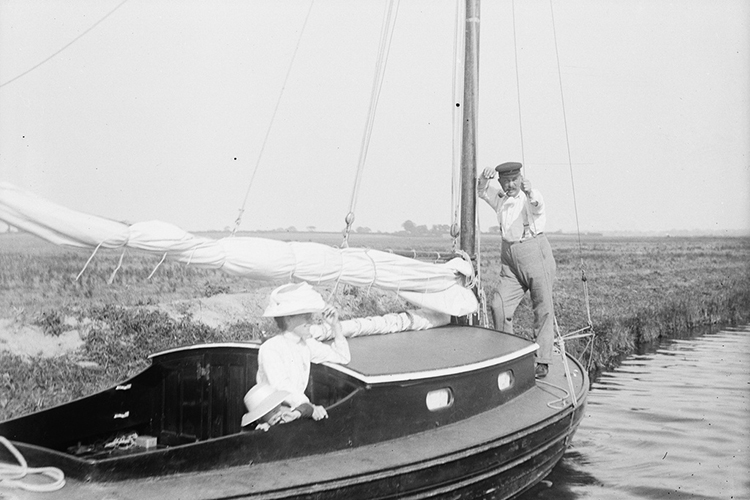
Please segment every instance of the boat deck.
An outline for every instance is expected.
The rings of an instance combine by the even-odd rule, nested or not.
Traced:
[[[70,479],[65,487],[54,494],[54,498],[84,500],[111,498],[130,500],[149,498],[195,500],[231,498],[277,498],[275,493],[265,493],[261,496],[259,492],[277,492],[279,498],[293,494],[310,494],[321,489],[338,489],[370,477],[376,479],[401,474],[405,468],[418,469],[444,463],[495,446],[500,442],[510,440],[509,436],[529,433],[571,413],[573,409],[568,401],[566,410],[561,413],[559,400],[568,390],[568,383],[560,356],[555,356],[549,376],[525,394],[498,408],[480,414],[460,422],[403,438],[336,452],[268,463],[248,465],[198,473],[178,474],[158,478],[105,483],[87,483]],[[573,385],[579,398],[587,392],[586,377],[571,363]],[[20,500],[39,498],[37,493],[13,490],[13,494]],[[322,421],[316,425],[336,425],[335,421]],[[283,426],[268,432],[283,432]],[[519,415],[518,419],[508,419],[507,415]]]
[[[343,372],[366,383],[390,382],[440,376],[472,370],[485,366],[494,365],[520,357],[538,349],[539,345],[517,336],[484,328],[449,325],[428,330],[395,332],[384,335],[373,335],[350,338],[351,363],[344,365],[327,363],[332,369]],[[258,342],[198,344],[170,349],[149,356],[154,360],[176,353],[194,351],[205,348],[214,349],[230,348],[256,350],[261,346]]]
[[[437,370],[449,370],[483,363],[501,358],[510,358],[518,356],[519,351],[527,352],[536,348],[530,342],[519,337],[483,328],[468,328],[451,325],[427,330],[401,332],[392,334],[357,337],[349,340],[352,360],[346,367],[367,377],[380,377],[388,375],[425,372]]]

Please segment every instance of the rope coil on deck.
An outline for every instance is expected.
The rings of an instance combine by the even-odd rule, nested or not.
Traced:
[[[4,437],[0,435],[0,441],[16,459],[20,465],[4,464],[0,464],[0,487],[5,487],[19,489],[36,492],[52,492],[61,489],[65,484],[64,474],[60,469],[53,467],[44,467],[34,468],[28,467],[26,460],[10,441]],[[52,483],[42,483],[23,481],[29,474],[38,474],[46,477],[52,479]]]

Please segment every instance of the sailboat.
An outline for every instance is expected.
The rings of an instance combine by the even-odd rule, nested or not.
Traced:
[[[259,343],[224,343],[183,346],[150,355],[151,365],[142,372],[100,393],[0,423],[0,432],[30,467],[53,467],[65,474],[65,484],[55,498],[272,499],[311,498],[322,499],[513,498],[542,480],[562,457],[583,416],[589,383],[586,369],[561,346],[544,381],[534,379],[535,342],[480,325],[476,318],[478,302],[471,278],[476,261],[475,220],[476,181],[475,134],[479,0],[466,1],[464,114],[460,238],[462,254],[470,257],[439,264],[417,262],[399,255],[354,249],[324,250],[312,244],[290,246],[277,242],[237,238],[219,242],[198,238],[161,223],[127,225],[65,210],[6,185],[0,186],[0,219],[55,243],[86,247],[131,245],[185,262],[255,277],[293,276],[297,280],[320,284],[332,276],[355,285],[367,284],[393,290],[414,304],[454,317],[449,325],[350,338],[351,363],[313,365],[307,393],[311,401],[326,408],[329,418],[320,422],[302,420],[264,430],[242,429],[243,395],[256,384]],[[279,264],[277,256],[287,251],[310,256],[291,270]],[[140,437],[138,446],[120,448],[115,441],[126,434]],[[360,273],[348,260],[373,262],[376,271]],[[0,461],[13,462],[17,455],[0,447]],[[331,263],[332,269],[308,268],[323,261]],[[19,499],[33,493],[17,490]]]

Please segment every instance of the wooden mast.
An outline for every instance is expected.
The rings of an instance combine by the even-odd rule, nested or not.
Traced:
[[[460,249],[469,255],[475,267],[478,265],[476,251],[476,191],[477,163],[476,156],[478,100],[479,33],[480,7],[480,0],[465,0],[466,15],[465,22],[465,46],[464,69],[463,124],[461,158],[461,179],[460,228],[459,237]]]
[[[465,0],[466,13],[465,22],[465,37],[463,115],[463,124],[461,154],[461,187],[459,223],[460,223],[459,240],[460,249],[468,255],[475,270],[478,270],[479,262],[476,249],[477,245],[476,236],[476,204],[477,160],[476,156],[477,146],[478,87],[479,41],[480,0]],[[460,323],[476,324],[480,321],[477,314],[473,314],[459,321]],[[478,283],[475,283],[473,291],[479,299]]]

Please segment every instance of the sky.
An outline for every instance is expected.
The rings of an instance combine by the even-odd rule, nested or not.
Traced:
[[[232,227],[243,205],[241,231],[287,228],[341,231],[351,206],[378,58],[385,0],[202,1],[196,0],[0,0],[0,182],[9,182],[71,209],[124,221],[164,220],[192,232]],[[485,0],[481,6],[479,79],[478,170],[507,161],[524,161],[526,177],[542,192],[548,209],[548,231],[668,232],[673,231],[750,232],[750,3],[745,0],[523,0]],[[406,220],[429,226],[452,223],[452,190],[456,1],[401,0],[356,201],[354,227],[397,232]],[[479,203],[479,224],[483,231],[497,223],[490,207]]]

